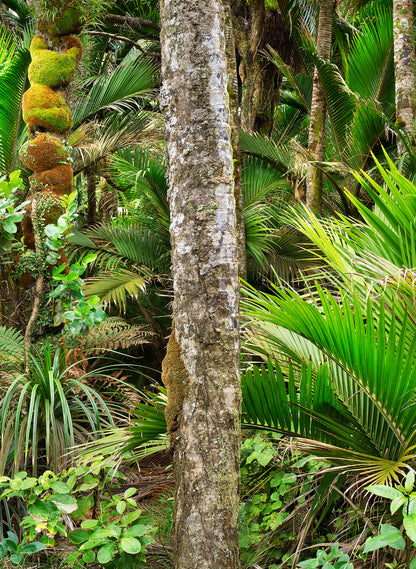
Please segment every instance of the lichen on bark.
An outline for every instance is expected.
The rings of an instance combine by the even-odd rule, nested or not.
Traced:
[[[198,0],[162,0],[161,5],[162,76],[163,80],[161,102],[165,118],[169,170],[169,192],[174,290],[174,311],[175,333],[188,378],[176,440],[174,466],[176,475],[174,538],[175,548],[174,569],[237,569],[239,565],[238,531],[240,426],[238,279],[238,263],[235,221],[234,175],[225,47],[225,25],[222,2],[210,0],[203,4]]]

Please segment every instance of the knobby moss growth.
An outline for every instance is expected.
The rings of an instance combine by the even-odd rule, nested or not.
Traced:
[[[50,170],[56,167],[60,164],[68,164],[70,160],[69,152],[58,137],[48,133],[40,134],[34,138],[26,142],[21,148],[19,152],[20,159],[24,165],[35,172],[41,172],[46,170]]]
[[[73,180],[73,175],[71,166],[67,164],[63,164],[51,169],[40,172],[36,172],[31,176],[29,178],[31,184],[31,188],[34,192],[39,191],[48,190],[59,196],[71,193]]]
[[[171,436],[171,444],[174,445],[174,434],[177,430],[182,410],[183,402],[188,383],[188,375],[180,355],[180,346],[176,340],[174,331],[172,331],[168,344],[166,355],[162,364],[162,380],[167,390],[168,402],[165,412],[165,416],[167,425],[167,431]]]
[[[49,87],[40,85],[36,85],[31,87],[23,96],[22,108],[23,112],[23,118],[30,131],[39,128],[43,128],[49,131],[60,133],[67,132],[72,126],[72,120],[69,109],[62,96],[56,93]]]
[[[62,36],[74,33],[78,33],[82,30],[83,22],[85,18],[81,10],[76,7],[66,7],[61,13],[52,23],[47,19],[43,19],[39,21],[39,29],[50,36]]]
[[[61,54],[54,51],[42,49],[36,51],[28,70],[30,85],[42,85],[53,88],[67,85],[72,79],[76,69],[76,65],[79,58],[79,51],[77,47],[74,47]]]

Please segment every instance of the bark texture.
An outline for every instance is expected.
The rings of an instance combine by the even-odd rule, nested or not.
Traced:
[[[313,83],[308,145],[308,149],[314,161],[322,162],[325,158],[325,147],[324,143],[326,112],[326,104],[324,91],[319,76],[317,69],[315,68]],[[319,4],[319,16],[317,40],[317,51],[320,58],[326,60],[330,60],[332,36],[332,26],[335,7],[335,0],[322,0]],[[308,166],[308,174],[306,184],[306,200],[308,206],[318,211],[321,209],[322,200],[323,182],[322,172],[313,163]]]
[[[161,0],[162,80],[161,102],[165,118],[169,169],[169,192],[174,290],[174,318],[176,338],[187,374],[187,384],[183,390],[183,400],[176,433],[174,467],[176,476],[174,538],[174,569],[237,569],[239,565],[238,529],[240,428],[238,269],[231,127],[227,87],[227,62],[225,50],[225,27],[223,5],[217,0],[208,0],[204,4],[197,0]]]
[[[229,105],[230,105],[231,139],[233,151],[234,169],[234,192],[236,203],[236,223],[237,245],[239,274],[240,278],[247,279],[247,273],[246,242],[245,233],[244,210],[241,173],[242,163],[239,141],[239,135],[238,131],[241,125],[240,123],[238,97],[238,82],[236,58],[236,47],[233,27],[232,23],[233,19],[231,5],[231,0],[224,1],[225,19],[226,55],[227,60]]]
[[[396,95],[396,119],[398,126],[404,129],[409,136],[413,136],[416,111],[416,99],[415,95],[416,83],[416,70],[413,23],[413,0],[393,0],[393,30],[394,52],[394,60]],[[398,143],[398,150],[399,154],[403,154],[404,148],[400,141]]]

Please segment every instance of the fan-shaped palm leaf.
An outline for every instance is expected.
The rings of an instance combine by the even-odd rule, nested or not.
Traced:
[[[293,411],[275,408],[272,415],[263,410],[263,419],[259,416],[259,412],[245,408],[250,421],[271,426],[270,420],[277,422],[279,429],[286,430],[289,434],[308,438],[312,449],[314,436],[321,443],[328,443],[337,448],[337,459],[342,458],[344,466],[366,471],[371,462],[374,475],[389,480],[403,465],[403,457],[407,456],[407,462],[414,460],[416,454],[410,450],[414,443],[414,423],[416,419],[416,406],[407,404],[412,391],[416,386],[416,342],[414,338],[414,324],[408,318],[396,326],[394,318],[385,318],[385,306],[382,300],[377,309],[377,319],[373,317],[374,301],[368,298],[363,312],[361,299],[353,294],[353,308],[349,299],[340,300],[319,289],[319,303],[308,302],[296,293],[287,293],[277,290],[274,296],[248,291],[249,299],[245,303],[245,313],[255,326],[258,320],[268,322],[292,332],[293,344],[288,346],[292,352],[299,353],[295,337],[305,338],[321,352],[321,363],[309,365],[307,374],[303,371],[302,379],[296,384],[289,378],[288,391],[284,386],[281,370],[274,371],[270,363],[268,372],[263,371],[270,383],[269,399],[278,398],[278,404],[297,408]],[[388,299],[388,310],[395,310],[395,304]],[[389,468],[381,461],[384,456],[389,462]],[[265,400],[257,398],[257,404],[262,406]],[[250,389],[250,397],[255,398],[254,390]],[[276,338],[276,347],[281,343],[281,338]],[[362,466],[356,452],[361,452]],[[348,458],[352,449],[352,463]],[[304,428],[300,428],[302,415]]]
[[[3,30],[0,39],[0,169],[2,173],[7,174],[11,172],[14,168],[15,156],[17,152],[17,140],[19,132],[22,128],[22,124],[19,120],[20,116],[21,100],[24,90],[28,67],[30,62],[30,54],[28,49],[22,45],[18,47],[16,42],[6,30]]]
[[[118,111],[132,108],[137,99],[151,96],[155,85],[155,70],[153,65],[141,57],[134,59],[130,55],[118,66],[110,76],[104,75],[93,80],[90,84],[85,83],[84,88],[88,88],[88,97],[82,96],[72,110],[73,123],[75,128],[87,119],[94,117],[99,111],[108,110]]]

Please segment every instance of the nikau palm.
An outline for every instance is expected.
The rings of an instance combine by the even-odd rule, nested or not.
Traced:
[[[363,178],[357,177],[376,202],[373,212],[349,195],[365,220],[358,228],[345,218],[325,224],[311,214],[299,215],[297,224],[320,250],[322,273],[332,284],[331,289],[324,291],[319,284],[305,292],[275,290],[273,294],[261,294],[248,287],[244,312],[248,321],[249,339],[252,349],[267,359],[265,367],[248,371],[244,383],[244,421],[252,426],[285,432],[298,439],[299,448],[326,458],[335,467],[361,473],[364,481],[389,484],[416,461],[416,407],[414,398],[416,386],[415,295],[413,288],[415,275],[412,269],[414,258],[416,188],[391,165],[390,172],[378,167],[388,189]]]

